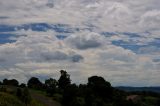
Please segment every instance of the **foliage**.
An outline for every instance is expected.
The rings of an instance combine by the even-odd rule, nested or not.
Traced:
[[[71,83],[70,76],[66,71],[62,70],[60,71],[61,75],[58,81],[58,86],[60,89],[64,89]]]
[[[39,78],[33,77],[29,79],[27,84],[29,88],[40,89],[42,89],[43,84],[42,86],[42,82],[39,81],[41,80],[37,79]]]
[[[5,85],[18,86],[19,84],[19,82],[15,79],[7,80],[9,79],[4,79],[3,81],[3,85]]]
[[[92,92],[96,95],[95,96],[103,97],[102,98],[110,99],[112,95],[112,88],[110,83],[106,81],[105,80],[105,79],[99,76],[91,76],[93,77],[89,77],[88,80],[88,87],[94,91]]]
[[[56,91],[56,89],[58,82],[54,79],[51,78],[46,80],[45,81],[46,92],[49,96],[53,96],[53,95]]]
[[[69,106],[73,105],[73,101],[76,99],[78,88],[75,84],[71,84],[73,85],[68,85],[65,89],[63,93],[62,105],[63,104],[67,105],[65,106]]]
[[[26,84],[22,83],[19,85],[19,87],[24,88],[26,87]]]
[[[0,92],[4,92],[3,94],[5,98],[6,93],[10,93],[10,91],[15,91],[15,90],[12,90],[16,88],[16,92],[17,93],[12,93],[12,95],[8,95],[9,99],[16,95],[15,100],[12,101],[17,103],[16,104],[15,106],[19,106],[20,103],[22,105],[20,106],[24,106],[24,104],[30,106],[44,106],[38,102],[33,98],[31,99],[30,91],[29,93],[28,87],[32,93],[33,90],[38,94],[50,96],[47,98],[52,98],[52,99],[62,103],[63,106],[159,106],[160,102],[160,94],[146,91],[136,92],[126,92],[115,88],[111,86],[110,82],[106,81],[103,77],[99,76],[92,76],[88,78],[88,80],[87,84],[82,84],[78,85],[74,84],[71,83],[70,76],[65,70],[61,70],[60,73],[60,77],[58,81],[52,78],[46,79],[44,84],[37,78],[35,77],[30,78],[27,84],[28,88],[26,86],[26,85],[22,83],[19,87],[18,89],[17,85],[16,80],[10,80],[4,79],[2,84],[0,87]],[[1,95],[0,96],[0,102],[5,101],[4,103],[11,103],[11,100],[3,99]],[[137,96],[139,98],[126,99],[129,97],[135,97]],[[13,106],[15,105],[4,105],[7,106]],[[13,86],[15,87],[10,87]]]

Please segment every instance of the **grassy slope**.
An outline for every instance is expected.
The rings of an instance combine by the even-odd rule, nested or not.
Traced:
[[[6,91],[5,92],[1,92],[0,90],[0,106],[25,106],[24,103],[21,102],[15,95],[17,88],[18,87],[8,86],[2,86],[6,88]],[[55,101],[54,101],[52,97],[47,97],[45,92],[34,90],[30,90],[30,92],[32,99],[31,104],[27,106],[61,106],[60,103],[59,103]],[[0,87],[2,87],[1,85]]]
[[[2,92],[0,92],[0,106],[25,106],[25,104],[20,101],[16,96],[6,93]],[[44,105],[38,101],[33,98],[30,105],[27,106],[47,106],[45,105]]]
[[[32,98],[33,98],[37,101],[45,106],[61,106],[61,104],[55,101],[50,97],[47,97],[45,93],[41,91],[31,90],[30,91]]]
[[[0,106],[24,106],[24,104],[16,97],[7,93],[4,93],[0,92]]]

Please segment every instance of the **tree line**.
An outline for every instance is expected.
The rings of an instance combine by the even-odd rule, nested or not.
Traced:
[[[114,88],[114,87],[111,86],[110,82],[106,81],[103,77],[99,76],[92,76],[88,78],[88,80],[87,84],[81,84],[77,85],[73,83],[71,83],[70,75],[64,70],[61,70],[60,73],[60,78],[57,80],[52,78],[46,79],[44,83],[42,83],[39,79],[35,77],[31,77],[28,81],[27,84],[21,83],[23,84],[19,84],[19,83],[16,79],[12,79],[10,80],[4,79],[1,83],[1,85],[7,85],[14,86],[18,87],[17,91],[17,95],[21,100],[22,101],[27,104],[30,100],[30,95],[28,89],[33,89],[42,91],[46,92],[47,96],[54,97],[60,102],[65,106],[148,106],[147,104],[139,102],[134,102],[130,100],[126,100],[126,95],[127,97],[128,93]],[[158,106],[159,106],[159,101],[157,100],[155,104]],[[22,90],[21,88],[26,88]]]

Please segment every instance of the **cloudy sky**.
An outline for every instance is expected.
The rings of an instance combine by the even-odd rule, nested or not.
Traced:
[[[125,85],[134,86],[160,86],[160,9],[160,0],[0,0],[0,79],[7,78],[16,78],[21,82],[25,82],[32,76],[38,77],[42,80],[49,77],[58,78],[60,75],[59,70],[66,69],[71,76],[72,82],[79,83],[86,83],[88,77],[94,75],[102,76],[107,80],[111,82],[113,86]]]

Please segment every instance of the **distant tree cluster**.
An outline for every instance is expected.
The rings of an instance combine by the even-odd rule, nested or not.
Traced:
[[[151,96],[156,97],[154,98],[159,98],[160,96],[159,94],[157,94],[149,92],[134,92],[130,93],[116,89],[115,88],[111,86],[110,82],[106,81],[103,77],[99,76],[92,76],[88,78],[88,80],[87,84],[82,84],[78,85],[71,83],[70,75],[64,70],[60,70],[60,76],[58,80],[52,78],[46,79],[44,83],[41,82],[38,78],[34,77],[30,78],[27,83],[27,85],[23,84],[23,83],[19,85],[18,81],[14,79],[10,80],[4,79],[0,84],[3,85],[8,85],[18,87],[17,90],[16,94],[19,99],[24,103],[26,104],[26,106],[30,103],[31,99],[31,97],[28,88],[30,89],[39,90],[46,92],[47,96],[54,97],[58,98],[58,101],[64,106],[153,106],[159,106],[160,101],[159,99],[151,100],[153,102],[149,103],[148,102],[148,97]],[[2,86],[0,90],[1,91],[5,91],[5,90]],[[139,95],[143,95],[143,98],[139,96]],[[136,98],[138,97],[139,99]]]
[[[46,91],[47,95],[49,96],[53,96],[54,94],[58,94],[62,95],[62,99],[61,97],[60,101],[64,106],[116,106],[120,104],[122,104],[122,102],[126,102],[124,94],[123,94],[124,92],[114,89],[109,82],[108,82],[103,78],[99,76],[93,76],[88,78],[88,83],[86,84],[82,84],[78,85],[74,84],[71,83],[70,75],[64,70],[61,70],[60,73],[60,78],[57,80],[56,80],[52,78],[46,79],[44,85],[38,78],[34,77],[30,78],[27,84],[27,85],[29,88],[39,90]]]
[[[19,82],[15,79],[7,80],[9,79],[4,79],[2,84],[5,85],[18,86],[19,84]]]

